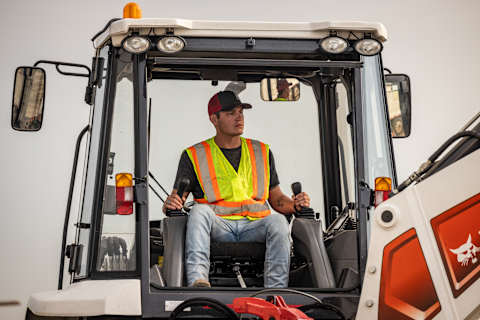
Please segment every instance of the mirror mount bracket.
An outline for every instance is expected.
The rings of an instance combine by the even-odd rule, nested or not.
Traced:
[[[47,60],[40,60],[36,62],[35,61],[34,67],[35,67],[40,64],[48,64],[55,65],[56,69],[60,74],[68,76],[72,76],[85,77],[89,78],[91,74],[91,71],[89,67],[85,65],[73,63],[64,62]],[[60,69],[60,66],[74,67],[81,68],[87,70],[87,73],[67,72]]]
[[[85,97],[84,99],[87,104],[92,105],[93,103],[93,86],[101,84],[101,74],[103,67],[104,62],[104,58],[94,57],[92,60],[92,65],[93,73],[88,66],[81,64],[66,62],[55,61],[47,60],[40,60],[34,63],[34,67],[40,64],[47,64],[54,65],[57,71],[61,74],[66,76],[85,77],[89,78],[85,93]],[[86,73],[78,72],[70,72],[62,70],[61,67],[72,67],[86,70]]]
[[[85,98],[84,99],[87,104],[92,105],[93,105],[93,88],[96,84],[97,87],[101,87],[102,83],[102,73],[104,66],[105,59],[97,56],[92,58],[92,71],[89,75],[89,79],[88,84],[86,88],[85,94]]]

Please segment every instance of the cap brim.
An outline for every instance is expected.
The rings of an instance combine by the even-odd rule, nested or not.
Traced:
[[[247,103],[242,103],[234,106],[226,107],[224,107],[220,110],[223,111],[228,111],[232,110],[237,107],[242,107],[244,109],[251,109],[252,107],[253,106]]]
[[[239,105],[241,106],[241,107],[245,109],[251,109],[252,107],[253,106],[247,103],[243,103]]]

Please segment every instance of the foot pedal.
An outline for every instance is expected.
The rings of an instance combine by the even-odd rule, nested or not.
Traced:
[[[240,270],[240,266],[239,265],[234,265],[233,270],[233,271],[236,275],[238,280],[241,287],[242,288],[247,288],[246,284],[241,274]]]

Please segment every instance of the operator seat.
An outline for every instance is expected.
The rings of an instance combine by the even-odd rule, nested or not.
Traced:
[[[171,216],[163,219],[163,233],[164,253],[162,273],[167,286],[172,287],[180,287],[185,285],[184,276],[185,278],[185,239],[187,216]],[[262,270],[265,257],[265,243],[255,242],[220,242],[212,241],[210,247],[210,260],[212,265],[221,261],[229,260],[233,263],[242,263],[246,261],[253,267],[257,264],[261,262]],[[236,278],[230,281],[224,277],[211,278],[212,285],[219,284],[237,286],[238,282]],[[246,278],[247,285],[253,283],[253,279]],[[228,267],[232,266],[229,263]],[[260,282],[263,283],[263,278]]]
[[[313,283],[311,287],[324,288],[331,288],[335,287],[335,281],[329,259],[323,241],[323,234],[321,222],[313,219],[298,218],[293,221],[292,232],[295,253],[305,258],[308,263]],[[185,237],[187,216],[173,216],[163,219],[163,229],[164,253],[163,274],[167,287],[180,287],[185,285],[184,277],[185,275]],[[232,262],[241,261],[245,258],[253,262],[261,261],[262,267],[265,255],[265,243],[259,243],[245,242],[239,243],[223,243],[211,242],[211,264],[220,258],[225,257],[231,258]],[[216,279],[219,281],[228,284],[227,279]],[[249,285],[249,277],[246,278],[247,285]],[[233,283],[238,284],[237,280],[234,278]],[[214,286],[216,281],[211,281]],[[250,283],[254,280],[250,278]]]

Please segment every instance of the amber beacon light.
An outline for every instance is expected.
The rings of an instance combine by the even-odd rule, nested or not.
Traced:
[[[142,13],[140,8],[137,3],[132,2],[127,4],[126,4],[123,10],[123,18],[130,18],[139,19],[142,17]]]

